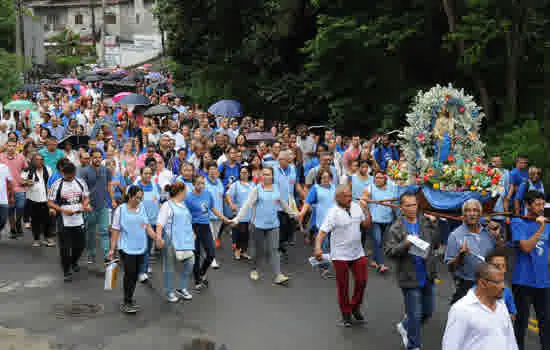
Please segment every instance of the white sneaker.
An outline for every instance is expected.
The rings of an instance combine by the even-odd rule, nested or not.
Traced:
[[[139,273],[138,280],[141,284],[142,283],[146,282],[149,278],[149,276],[145,273],[141,273],[140,275]]]
[[[401,336],[402,338],[402,342],[405,349],[407,348],[408,344],[408,333],[403,324],[401,320],[398,324],[397,322],[396,328],[398,332]]]
[[[220,267],[221,266],[217,263],[216,259],[214,259],[211,264],[211,267],[214,269],[219,269]]]
[[[259,278],[259,274],[257,270],[254,270],[250,272],[250,278],[255,281],[257,281]]]
[[[280,285],[285,283],[290,279],[287,276],[281,273],[278,275],[277,275],[274,281],[274,283]]]
[[[179,299],[174,292],[169,292],[167,295],[167,301],[171,303],[175,303],[179,301]]]
[[[186,289],[176,289],[175,293],[180,297],[185,300],[191,300],[193,297],[191,293]]]

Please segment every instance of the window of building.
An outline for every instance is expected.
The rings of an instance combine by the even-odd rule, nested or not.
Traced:
[[[83,25],[83,15],[81,14],[77,14],[76,16],[75,14],[74,21],[75,25]]]
[[[50,25],[54,25],[58,24],[58,21],[59,19],[57,15],[47,15],[46,22],[46,23]]]
[[[138,14],[135,15],[136,24],[140,24],[140,15]]]
[[[107,24],[116,24],[116,15],[107,13],[104,16],[104,23]]]

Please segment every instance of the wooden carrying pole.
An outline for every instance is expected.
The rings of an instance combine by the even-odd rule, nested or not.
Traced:
[[[488,218],[496,216],[505,216],[519,218],[526,220],[535,221],[537,217],[527,216],[521,216],[515,215],[511,212],[492,212],[481,216]],[[463,216],[458,216],[452,215],[436,212],[424,210],[419,210],[419,212],[430,215],[440,218],[457,221],[463,221]],[[398,205],[392,204],[391,202],[399,201],[399,199],[388,199],[384,200],[363,200],[367,203],[377,204],[380,205],[402,210],[402,208]],[[546,217],[545,222],[550,224],[550,219]]]

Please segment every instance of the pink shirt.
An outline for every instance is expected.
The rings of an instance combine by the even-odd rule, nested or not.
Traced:
[[[13,179],[14,192],[25,192],[25,188],[22,186],[22,182],[21,175],[23,169],[28,167],[28,163],[24,156],[20,154],[16,154],[10,159],[6,152],[0,154],[0,163],[6,164],[10,170],[11,175]]]
[[[347,150],[345,151],[343,156],[344,166],[346,170],[349,168],[349,164],[351,160],[356,159],[359,157],[361,150],[359,146],[357,149],[352,146],[349,146]]]

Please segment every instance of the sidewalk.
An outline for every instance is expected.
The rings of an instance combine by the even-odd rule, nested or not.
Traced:
[[[31,248],[28,241],[9,241],[2,239],[0,243],[0,262],[4,268],[0,276],[0,327],[0,349],[38,349],[83,350],[96,349],[111,350],[172,348],[181,349],[194,339],[206,337],[204,331],[184,319],[183,304],[173,305],[166,303],[156,290],[143,285],[137,285],[136,298],[143,311],[131,317],[120,313],[121,290],[103,291],[103,277],[89,270],[84,263],[72,283],[64,283],[58,261],[57,248]]]

